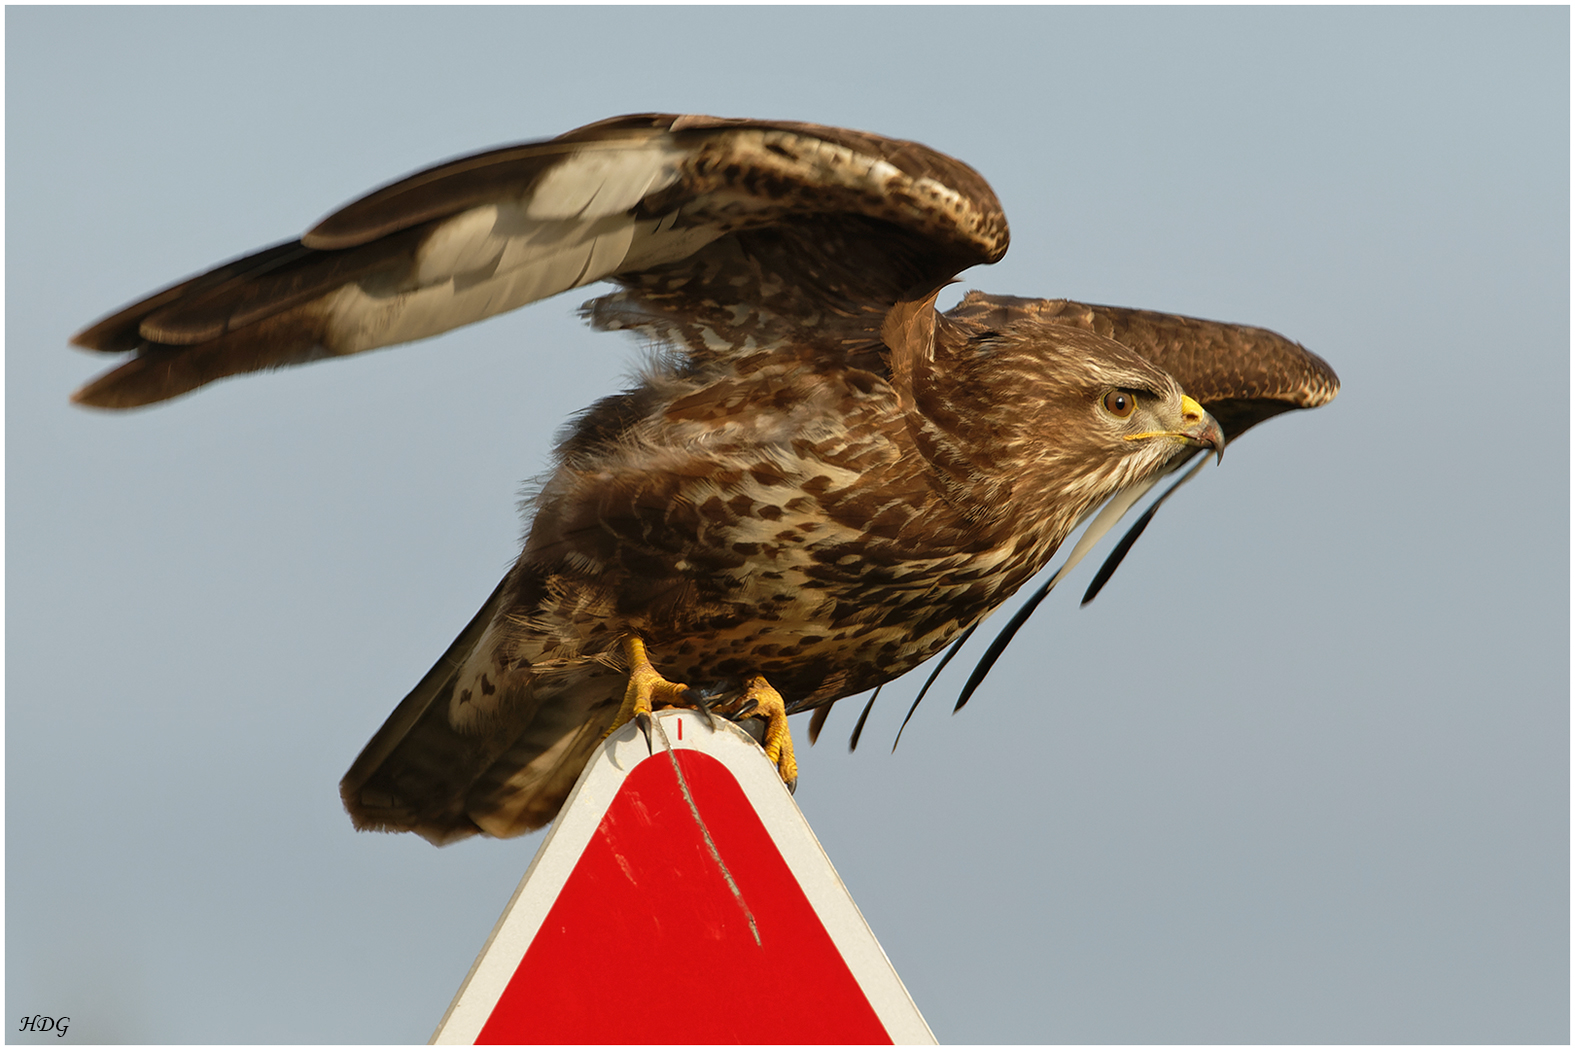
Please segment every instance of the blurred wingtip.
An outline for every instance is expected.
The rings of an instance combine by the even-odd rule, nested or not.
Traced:
[[[814,710],[808,727],[808,736],[811,747],[816,743],[829,714],[834,702],[824,705]]]

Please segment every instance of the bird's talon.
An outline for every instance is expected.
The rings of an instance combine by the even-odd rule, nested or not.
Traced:
[[[661,676],[650,662],[643,640],[638,635],[627,635],[623,641],[629,667],[629,676],[623,703],[603,739],[632,719],[645,736],[650,753],[655,754],[651,731],[654,706],[681,706],[695,710],[714,728],[708,695],[686,685],[672,682]],[[748,716],[763,717],[767,723],[762,738],[762,747],[791,791],[796,787],[797,766],[787,722],[785,700],[763,677],[756,675],[745,681],[743,692],[724,713],[733,720]]]
[[[755,674],[745,682],[745,690],[727,716],[735,720],[751,715],[765,718],[767,724],[762,738],[761,745],[768,759],[776,765],[783,781],[791,792],[796,785],[798,771],[787,720],[785,702],[779,693],[761,676]]]
[[[656,671],[650,662],[642,639],[635,635],[628,635],[623,642],[629,665],[629,676],[623,703],[603,736],[603,740],[630,721],[635,721],[644,735],[650,751],[654,754],[651,729],[653,709],[657,706],[693,706],[700,695],[686,685],[669,681]]]

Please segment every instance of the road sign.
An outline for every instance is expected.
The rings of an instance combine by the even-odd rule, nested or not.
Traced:
[[[712,730],[695,711],[658,711],[653,729],[654,755],[632,723],[610,738],[586,769],[433,1037],[434,1043],[934,1043],[934,1038],[775,770],[752,737],[720,718]]]

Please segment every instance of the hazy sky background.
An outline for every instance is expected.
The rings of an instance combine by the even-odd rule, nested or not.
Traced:
[[[813,120],[919,140],[969,161],[993,183],[1013,224],[1007,260],[965,276],[970,287],[1175,311],[1273,327],[1329,359],[1345,384],[1335,404],[1258,428],[1166,507],[1097,603],[1076,607],[1097,557],[1046,603],[966,710],[948,714],[971,661],[955,663],[890,755],[890,741],[921,676],[887,687],[856,755],[843,746],[859,704],[838,708],[813,750],[800,718],[800,804],[939,1039],[966,1042],[1563,1042],[1568,1041],[1569,19],[1568,9],[10,9],[6,11],[7,1014],[71,1015],[70,1041],[425,1041],[541,839],[431,847],[415,837],[354,833],[335,786],[362,744],[473,614],[517,552],[519,484],[544,468],[552,435],[571,411],[614,389],[639,356],[635,342],[579,326],[580,292],[414,347],[219,385],[154,410],[114,416],[69,407],[66,395],[101,367],[65,340],[99,315],[189,273],[300,232],[336,205],[429,162],[627,112],[662,110]],[[712,976],[630,975],[628,1009],[651,982],[709,987]],[[787,1003],[813,1008],[809,974]]]

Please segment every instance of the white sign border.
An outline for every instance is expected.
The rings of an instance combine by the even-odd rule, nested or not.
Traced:
[[[774,767],[751,736],[721,718],[713,732],[696,712],[670,708],[656,713],[662,731],[652,733],[660,753],[663,732],[673,750],[699,750],[721,761],[735,777],[891,1039],[897,1044],[934,1044],[936,1040]],[[624,780],[634,767],[646,759],[667,760],[664,754],[649,755],[644,737],[632,723],[610,737],[587,766],[429,1042],[436,1044],[473,1044]]]

